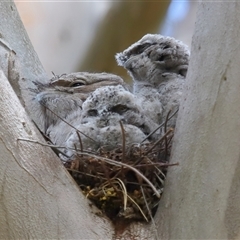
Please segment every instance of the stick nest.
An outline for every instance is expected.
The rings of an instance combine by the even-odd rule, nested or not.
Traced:
[[[78,152],[75,159],[70,162],[66,162],[65,166],[77,183],[86,197],[92,201],[104,213],[113,220],[122,219],[141,220],[150,221],[153,217],[155,213],[163,190],[165,177],[167,172],[168,162],[173,134],[173,129],[168,129],[162,138],[157,141],[149,143],[136,144],[126,147],[124,145],[111,151],[104,150],[104,147],[100,148],[97,153],[91,154],[84,151]]]

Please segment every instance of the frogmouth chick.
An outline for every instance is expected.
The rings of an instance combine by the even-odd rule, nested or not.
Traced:
[[[169,111],[170,110],[175,111],[179,106],[179,104],[183,90],[188,67],[190,53],[188,47],[180,41],[173,38],[164,36],[157,34],[147,34],[142,38],[121,53],[116,54],[116,58],[118,65],[123,66],[129,73],[133,80],[133,92],[141,105],[145,114],[151,116],[153,121],[159,124],[164,121]],[[175,126],[176,116],[169,123],[170,126]]]

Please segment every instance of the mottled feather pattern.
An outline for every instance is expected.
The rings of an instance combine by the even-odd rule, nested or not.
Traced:
[[[151,117],[153,121],[159,124],[165,119],[169,111],[178,108],[184,87],[188,66],[190,53],[188,47],[180,41],[170,37],[162,36],[158,34],[147,34],[137,42],[133,44],[121,53],[116,54],[116,59],[119,65],[125,68],[133,79],[133,93],[141,104],[144,112],[147,115],[151,114]],[[170,126],[174,127],[175,125],[177,114],[174,119],[171,119]]]
[[[42,121],[44,126],[44,132],[51,140],[54,144],[66,147],[65,154],[68,158],[72,158],[75,153],[74,148],[80,148],[79,135],[75,132],[78,129],[84,149],[96,150],[102,146],[109,147],[110,149],[122,144],[122,130],[120,126],[120,121],[123,125],[126,143],[127,145],[140,142],[161,123],[165,120],[169,110],[173,110],[178,109],[184,88],[190,54],[187,46],[174,38],[162,36],[158,34],[147,34],[141,39],[122,52],[115,55],[118,65],[123,66],[128,72],[132,78],[133,82],[133,89],[132,93],[124,82],[120,77],[113,74],[105,73],[90,73],[84,72],[56,75],[46,84],[35,83],[38,85],[38,91],[34,101],[38,102],[41,106],[36,113]],[[159,137],[160,132],[157,132],[146,141],[151,141]],[[169,122],[169,126],[174,127],[176,122],[177,115]]]

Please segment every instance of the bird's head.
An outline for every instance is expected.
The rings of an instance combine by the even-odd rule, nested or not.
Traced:
[[[130,92],[126,90],[120,85],[116,86],[110,86],[99,88],[89,96],[82,106],[83,111],[82,114],[82,123],[84,124],[91,121],[95,121],[96,125],[100,128],[111,126],[119,126],[120,128],[119,121],[121,121],[125,125],[131,125],[135,127],[140,129],[144,134],[149,134],[152,129],[153,125],[147,117],[148,116],[144,116],[141,110],[141,106],[138,105],[137,98]]]
[[[60,118],[65,118],[70,114],[75,111],[81,111],[82,104],[90,94],[100,87],[105,86],[125,85],[124,81],[119,77],[117,75],[105,73],[97,73],[79,72],[75,72],[77,73],[64,74],[60,76],[54,76],[48,84],[42,84],[38,82],[35,82],[38,88],[37,93],[34,99],[37,102],[41,105],[40,109],[37,113],[44,124],[44,131],[46,131],[49,126],[56,123]]]
[[[97,89],[97,88],[105,86],[112,86],[121,85],[125,87],[126,87],[126,85],[122,78],[116,75],[108,73],[99,73],[79,72],[75,72],[77,73],[63,74],[60,76],[54,76],[51,80],[49,84],[50,87],[54,87],[58,90],[66,89],[64,90],[72,93],[77,95],[83,100],[85,100],[89,95],[91,93]]]
[[[107,147],[108,150],[113,149],[122,144],[124,136],[126,146],[129,146],[135,143],[141,143],[151,131],[152,124],[150,124],[141,112],[141,107],[137,104],[137,100],[133,94],[125,89],[120,85],[116,86],[107,86],[96,89],[85,101],[82,106],[81,120],[76,127],[89,137],[95,140],[94,144],[82,135],[81,137],[83,146],[88,149],[96,150],[100,147]],[[74,131],[67,144],[71,147],[78,146],[79,141],[77,135]]]
[[[118,65],[122,66],[127,69],[129,73],[132,77],[135,84],[142,84],[144,83],[152,85],[153,87],[157,87],[161,83],[166,80],[165,75],[168,74],[173,74],[178,75],[185,78],[186,76],[190,54],[187,46],[181,42],[171,37],[167,37],[157,34],[147,34],[137,42],[133,44],[127,49],[120,53],[116,54],[116,58]]]

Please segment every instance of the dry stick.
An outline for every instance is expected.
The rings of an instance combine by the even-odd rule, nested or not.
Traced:
[[[144,218],[145,218],[146,222],[148,222],[148,220],[144,213],[143,212],[143,211],[139,205],[135,202],[133,198],[128,195],[128,197],[135,205],[139,210]]]
[[[121,129],[122,135],[122,162],[125,162],[125,150],[126,138],[124,129],[123,125],[121,121],[119,121]],[[124,178],[123,167],[122,165],[120,172],[123,179]]]
[[[17,141],[20,141],[18,140],[23,141],[34,143],[36,143],[42,146],[45,146],[53,148],[62,148],[66,149],[67,148],[63,146],[59,146],[46,143],[42,143],[36,140],[22,138],[18,138]]]
[[[130,169],[136,173],[138,175],[146,182],[147,182],[152,189],[155,193],[158,198],[160,198],[160,195],[158,191],[152,183],[139,171],[135,168],[125,163],[119,162],[106,158],[102,157],[87,153],[84,153],[82,154],[90,157],[94,157],[97,158],[102,161],[106,161],[106,162],[115,166],[121,166],[119,167],[123,166]]]
[[[119,166],[119,167],[123,166],[130,169],[140,176],[145,182],[149,184],[149,185],[155,193],[158,198],[160,198],[160,195],[158,191],[155,187],[140,171],[133,167],[125,163],[119,162],[106,158],[91,154],[84,152],[82,152],[82,155],[84,155],[99,159],[99,160],[104,161],[112,165]],[[43,146],[52,147],[65,148],[67,147],[65,147],[50,145],[38,142],[39,141],[28,139],[19,138],[16,140],[20,140],[29,142],[36,143]],[[75,149],[73,148],[67,148],[73,150],[75,151]]]
[[[69,156],[63,152],[58,149],[55,151],[53,150],[55,149],[51,149],[57,154],[58,157],[60,153],[61,154],[67,158],[69,158]]]
[[[53,145],[51,144],[38,142],[37,140],[34,140],[22,138],[18,138],[17,141],[20,141],[18,140],[23,141],[30,142],[39,144],[39,145],[53,148],[57,148],[58,152],[65,156],[66,157],[70,157],[67,155],[63,152],[58,149],[61,148],[66,149],[66,147],[62,146]]]
[[[123,125],[121,121],[119,121],[121,129],[122,135],[122,162],[124,162],[125,158],[125,152],[126,138],[124,129]]]
[[[163,186],[164,186],[165,176],[163,180],[155,171],[154,174],[159,181],[162,185]],[[163,173],[162,174],[163,176]]]
[[[91,174],[86,173],[75,169],[67,168],[65,168],[69,171],[83,175],[85,175],[93,178],[97,178],[103,180],[108,180],[108,179],[101,176],[99,176]]]
[[[140,153],[139,160],[136,162],[135,162],[133,166],[134,166],[140,162],[142,161],[141,156],[141,147],[139,148],[138,146],[139,151],[140,149]],[[118,171],[114,176],[115,179],[121,172],[122,175],[123,171],[123,168],[122,168],[119,170]],[[124,155],[122,155],[122,159],[125,159],[125,146],[124,148]],[[130,150],[133,146],[134,145],[133,143],[129,149],[129,152]],[[124,135],[125,137],[125,134]]]
[[[80,151],[83,152],[83,146],[81,137],[78,131],[76,131],[79,141],[80,145]]]
[[[137,182],[127,181],[126,180],[126,184],[137,185],[135,186],[141,187],[139,186],[148,187],[150,186],[147,184],[141,183],[141,184]],[[162,184],[162,183],[160,180],[161,184]]]
[[[47,142],[51,142],[52,143],[50,138],[44,133],[42,132],[35,122],[33,122],[35,126],[43,136]],[[58,155],[59,155],[59,153],[68,158],[69,156],[60,150],[55,148],[56,147],[52,147],[54,152]]]
[[[145,203],[148,213],[152,221],[153,219],[152,214],[147,201],[144,191],[142,186],[140,186],[141,191],[142,193],[143,199]]]
[[[82,132],[75,127],[71,124],[69,123],[64,119],[57,114],[49,108],[43,104],[41,102],[40,104],[56,116],[61,120],[74,129],[78,132],[82,134],[86,137],[93,141],[93,142],[97,142],[96,141]]]
[[[74,150],[76,151],[76,149],[74,148],[64,146],[54,145],[46,143],[42,143],[36,140],[22,138],[18,138],[17,141],[23,141],[35,143],[40,145],[43,146],[54,148],[60,148]],[[87,153],[88,152],[95,154],[97,153],[90,151],[83,151]],[[67,157],[69,157],[68,155]]]
[[[110,178],[109,174],[109,170],[106,168],[105,163],[106,162],[101,161],[101,166],[103,170],[105,175],[107,178],[107,180],[112,187],[113,187],[115,191],[117,191],[114,185],[112,180],[114,180]]]
[[[172,110],[170,110],[167,115],[166,118],[164,126],[164,133],[166,134],[167,130],[167,125],[169,118],[169,116]],[[165,159],[167,159],[168,148],[167,137],[167,135],[165,138]]]
[[[155,163],[151,162],[153,161],[148,158],[148,160],[153,166],[154,164],[154,168],[158,171],[158,173],[162,175],[165,180],[166,177],[162,171],[157,167]],[[178,163],[172,164],[167,163],[163,163],[165,167],[166,165],[167,167],[170,166],[178,165]],[[154,172],[155,176],[160,179],[162,179],[158,176],[159,175],[155,173],[157,172]],[[163,181],[160,180],[160,181],[163,185]],[[161,162],[160,164],[162,164]]]
[[[142,186],[140,186],[143,198],[148,212],[152,221],[154,229],[155,229],[156,239],[160,239],[159,238],[156,225],[155,221],[153,217],[150,209],[147,202],[145,194],[143,190]]]
[[[119,162],[109,159],[102,157],[96,156],[91,154],[85,153],[82,154],[92,157],[95,157],[99,159],[100,160],[102,160],[108,162],[110,164],[117,166],[123,166],[130,169],[140,176],[145,182],[147,182],[155,193],[158,198],[160,198],[160,194],[159,193],[153,184],[139,171],[135,168],[127,164],[120,162]]]
[[[80,151],[83,152],[83,146],[81,137],[78,131],[76,131],[79,141],[80,145]],[[80,155],[80,157],[83,157],[83,155]],[[77,149],[76,148],[76,150],[77,150]]]
[[[172,140],[174,135],[171,135],[168,140],[168,147],[169,145]]]
[[[164,133],[166,133],[167,129],[167,125],[169,118],[169,116],[172,110],[170,110],[167,115],[164,123]]]
[[[167,163],[150,163],[148,164],[143,164],[133,165],[136,167],[140,167],[151,166],[155,166],[166,167],[179,165],[179,163],[171,163],[173,164]]]
[[[140,144],[141,144],[145,141],[153,134],[159,129],[163,126],[164,126],[165,122],[164,122],[160,125],[153,131],[148,135],[147,136],[146,138],[142,140]],[[168,121],[169,120],[177,113],[179,109],[178,109],[169,117]]]
[[[162,138],[157,141],[145,154],[145,155],[152,151],[157,145],[158,144],[165,139],[165,138],[169,133],[173,131],[173,129],[171,128],[165,133],[167,134],[164,134]]]
[[[126,187],[122,180],[118,178],[114,179],[115,181],[112,182],[112,184],[117,183],[120,187],[122,191],[123,195],[123,200],[124,204],[123,202],[124,207],[124,211],[126,210],[127,206],[127,198],[128,196]],[[114,190],[117,191],[117,190],[114,186]],[[107,184],[104,185],[107,186]]]

